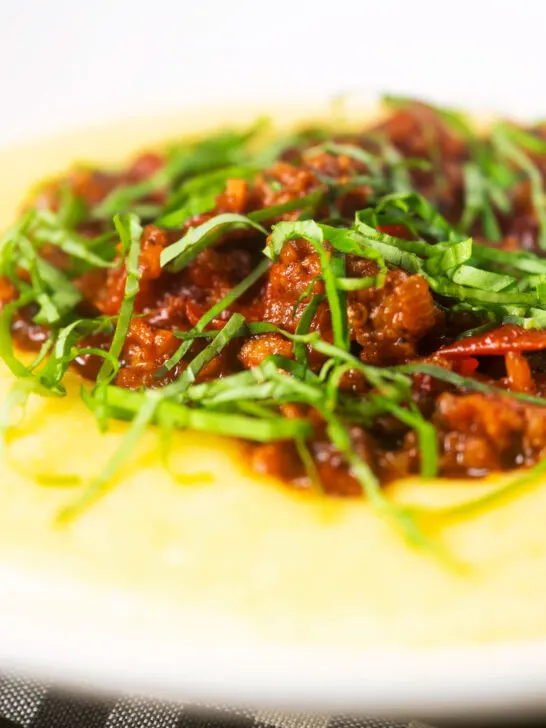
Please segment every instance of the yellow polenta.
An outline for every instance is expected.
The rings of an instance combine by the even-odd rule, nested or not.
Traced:
[[[343,501],[299,494],[278,483],[247,473],[238,444],[191,432],[176,433],[173,450],[173,470],[187,478],[176,480],[161,466],[155,433],[149,430],[105,496],[68,525],[55,525],[56,511],[72,499],[80,486],[102,467],[121,439],[125,425],[113,421],[107,434],[99,433],[95,419],[79,400],[76,376],[72,377],[66,399],[32,399],[20,424],[11,430],[0,464],[0,563],[36,576],[92,585],[98,590],[124,590],[145,606],[148,601],[165,602],[182,618],[196,611],[231,620],[233,640],[239,632],[256,641],[371,646],[487,641],[546,635],[546,487],[535,484],[514,500],[463,522],[447,526],[436,534],[468,568],[459,572],[410,547],[362,501]],[[15,217],[17,205],[33,182],[82,158],[115,162],[148,141],[183,132],[199,131],[234,120],[236,113],[207,113],[207,125],[199,124],[199,117],[172,117],[83,131],[1,152],[0,224],[3,228]],[[396,487],[393,497],[434,506],[482,493],[488,484],[410,481]],[[14,379],[4,366],[0,366],[0,393],[3,397]],[[64,487],[47,485],[55,477]]]

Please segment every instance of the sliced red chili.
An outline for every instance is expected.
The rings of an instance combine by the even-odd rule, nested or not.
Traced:
[[[376,229],[380,232],[385,233],[391,236],[401,238],[407,240],[411,240],[415,238],[410,231],[406,226],[402,224],[397,224],[396,223],[392,224],[378,225]]]
[[[438,354],[447,357],[467,357],[505,355],[510,352],[521,352],[536,351],[546,349],[546,330],[528,330],[516,325],[507,324],[480,335],[472,336],[443,347],[439,349]]]
[[[479,365],[479,363],[477,359],[473,357],[465,357],[458,360],[455,366],[457,373],[463,376],[472,376],[476,371]]]
[[[509,386],[512,390],[526,393],[535,394],[536,388],[529,363],[525,357],[519,352],[510,351],[506,354],[505,361]]]

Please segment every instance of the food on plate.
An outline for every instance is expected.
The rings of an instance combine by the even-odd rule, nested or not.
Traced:
[[[483,513],[532,486],[546,468],[546,228],[546,129],[499,121],[482,130],[461,114],[407,99],[387,99],[385,114],[365,124],[313,125],[274,135],[262,119],[246,130],[224,130],[141,154],[121,168],[82,165],[39,186],[2,240],[0,251],[0,354],[10,374],[2,418],[6,470],[55,491],[57,523],[67,528],[124,486],[125,470],[138,460],[143,439],[154,436],[155,476],[184,482],[172,499],[219,478],[210,462],[224,448],[256,490],[278,489],[275,496],[321,508],[342,501],[344,512],[364,506],[421,553],[451,560],[441,544],[441,524]],[[56,410],[66,398],[100,452],[89,473],[67,469],[35,465],[17,442],[40,399]],[[172,463],[202,448],[197,472],[180,474]],[[417,499],[397,497],[406,480]]]

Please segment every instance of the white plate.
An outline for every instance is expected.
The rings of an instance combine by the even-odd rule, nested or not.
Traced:
[[[205,629],[197,635],[187,633],[164,612],[145,610],[126,596],[28,576],[21,571],[0,570],[0,664],[3,669],[10,668],[69,686],[105,692],[134,692],[159,698],[239,706],[250,704],[268,708],[330,712],[362,712],[368,714],[425,718],[482,716],[524,719],[546,709],[546,641],[426,650],[375,650],[363,652],[303,647],[240,647],[225,641],[207,642]]]
[[[522,719],[546,708],[546,641],[426,650],[388,650],[360,652],[302,647],[241,647],[229,643],[227,624],[225,641],[207,642],[205,629],[198,635],[185,633],[183,625],[176,626],[165,613],[145,611],[125,595],[102,592],[4,569],[0,570],[0,665],[70,686],[109,692],[135,692],[159,698],[236,705],[252,704],[267,708],[346,712],[361,711],[369,714],[429,718],[462,716],[515,717]]]
[[[269,707],[324,711],[359,711],[372,714],[429,717],[465,715],[531,714],[546,709],[546,641],[427,649],[390,649],[361,651],[289,644],[274,646],[248,639],[244,645],[230,642],[231,624],[218,613],[192,616],[191,629],[180,623],[180,614],[141,596],[86,586],[74,578],[63,581],[46,571],[43,575],[10,567],[7,558],[0,565],[0,670],[11,668],[43,678],[94,690],[136,692],[163,698],[231,704],[252,703]],[[232,632],[244,636],[240,627]],[[70,138],[81,139],[78,132]]]

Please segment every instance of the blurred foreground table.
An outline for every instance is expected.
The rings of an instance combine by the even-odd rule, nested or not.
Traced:
[[[140,698],[124,697],[118,698],[72,693],[19,677],[0,677],[0,728],[359,728],[490,728],[546,726],[546,720],[499,722],[459,722],[447,721],[421,722],[417,720],[393,720],[369,717],[313,715],[269,710],[242,709],[237,710],[208,706],[200,706],[161,702]]]

